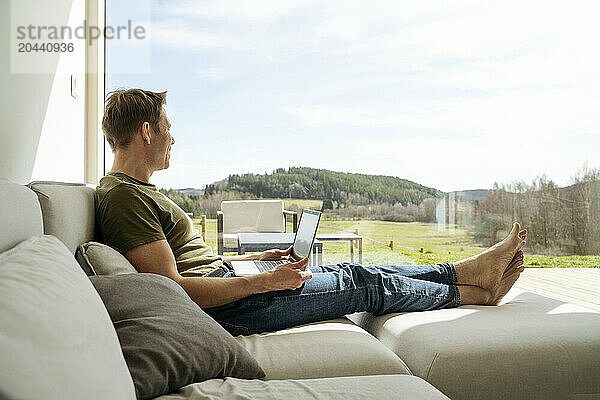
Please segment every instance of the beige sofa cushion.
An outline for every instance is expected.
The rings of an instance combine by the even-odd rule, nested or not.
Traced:
[[[448,398],[434,387],[420,378],[407,375],[386,375],[384,376],[358,376],[334,378],[294,380],[272,380],[268,381],[250,380],[244,380],[233,378],[215,379],[187,386],[170,395],[161,396],[158,400],[188,400],[211,399],[262,400],[290,399],[336,400],[369,400],[388,399],[411,400],[439,400]]]
[[[227,234],[246,232],[284,232],[285,228],[284,213],[283,215],[284,205],[283,200],[247,200],[243,201],[223,201],[221,204],[221,210],[223,213],[223,232]]]
[[[83,184],[52,182],[33,182],[28,185],[38,196],[43,214],[44,233],[55,236],[62,241],[74,255],[79,245],[94,239],[95,229],[95,214],[94,197],[95,189]]]
[[[79,245],[75,254],[76,259],[84,271],[88,276],[99,275],[115,275],[137,273],[138,272],[124,255],[107,245],[92,241]]]
[[[0,220],[2,225],[0,229],[0,252],[10,249],[19,243],[33,236],[38,236],[43,234],[43,226],[41,209],[36,195],[26,187],[0,178]]]
[[[235,337],[257,360],[267,375],[264,379],[298,379],[363,375],[402,374],[410,374],[403,361],[368,333],[345,318],[309,324],[274,332]]]
[[[371,332],[405,361],[413,373],[425,379],[453,399],[543,399],[564,399],[586,394],[592,398],[600,398],[600,313],[513,288],[498,307],[470,306],[432,311],[388,315],[373,318],[369,313],[350,317]]]
[[[100,297],[65,245],[53,236],[41,236],[28,239],[0,256],[0,397],[14,399],[135,399],[134,384],[124,359],[116,332]]]

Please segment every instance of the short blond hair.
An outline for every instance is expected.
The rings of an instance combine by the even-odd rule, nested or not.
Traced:
[[[166,104],[166,91],[162,92],[155,92],[139,89],[129,89],[127,90],[116,90],[110,93],[107,98],[105,104],[105,109],[102,121],[102,127],[105,137],[113,152],[118,148],[126,148],[131,142],[136,132],[144,122],[149,122],[151,125],[158,124],[163,111],[163,105]]]

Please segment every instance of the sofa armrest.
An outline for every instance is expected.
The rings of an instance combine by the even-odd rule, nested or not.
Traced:
[[[297,212],[287,210],[283,210],[285,220],[286,220],[287,223],[287,217],[291,217],[292,221],[293,230],[294,234],[297,230],[298,222],[298,216]],[[286,229],[287,231],[287,227],[286,225]]]

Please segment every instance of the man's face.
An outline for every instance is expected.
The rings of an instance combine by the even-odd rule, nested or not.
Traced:
[[[170,153],[171,147],[175,142],[174,138],[170,135],[170,129],[171,125],[165,112],[163,110],[158,126],[158,133],[155,129],[155,148],[154,159],[157,170],[163,169],[167,169],[169,166]]]

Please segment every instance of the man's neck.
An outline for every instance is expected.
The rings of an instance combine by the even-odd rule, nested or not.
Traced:
[[[137,160],[133,157],[130,157],[118,151],[115,154],[113,165],[110,172],[115,173],[122,173],[143,182],[148,183],[151,176],[154,171],[149,168],[143,161]]]

